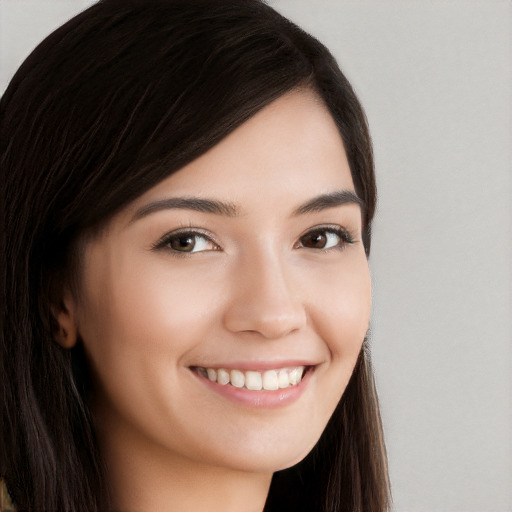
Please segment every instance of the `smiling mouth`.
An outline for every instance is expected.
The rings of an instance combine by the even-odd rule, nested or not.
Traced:
[[[222,385],[229,385],[238,388],[254,391],[266,390],[271,391],[293,387],[298,385],[304,376],[313,366],[299,366],[295,367],[274,369],[260,372],[260,371],[216,368],[191,367],[191,370],[212,382]]]

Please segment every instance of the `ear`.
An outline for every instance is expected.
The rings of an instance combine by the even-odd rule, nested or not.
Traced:
[[[54,330],[53,335],[55,340],[64,348],[72,348],[76,343],[78,339],[78,334],[76,312],[76,305],[73,297],[69,290],[65,290],[61,299],[57,304],[52,305],[52,312],[54,320]]]

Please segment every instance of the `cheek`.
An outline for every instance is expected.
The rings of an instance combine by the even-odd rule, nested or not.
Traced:
[[[89,283],[81,320],[81,332],[87,354],[91,363],[95,385],[95,408],[104,423],[110,425],[131,424],[164,440],[169,424],[175,425],[177,432],[186,431],[185,426],[178,427],[190,405],[183,401],[188,395],[183,386],[183,361],[207,336],[215,316],[215,302],[219,292],[188,273],[181,272],[174,266],[171,273],[165,261],[145,267],[143,271],[137,271],[136,260],[125,261],[119,256],[113,265],[109,265]]]
[[[371,306],[371,284],[367,261],[365,256],[352,255],[346,259],[345,264],[329,274],[329,280],[324,280],[326,284],[323,290],[319,290],[311,299],[309,306],[316,329],[326,344],[333,359],[341,359],[355,362],[365,336],[369,326]]]
[[[88,299],[84,309],[82,325],[87,336],[92,344],[101,344],[103,351],[109,345],[119,345],[126,349],[137,347],[141,349],[168,350],[171,344],[177,355],[188,348],[192,339],[196,339],[194,333],[205,322],[209,322],[215,303],[216,294],[207,283],[201,283],[188,272],[181,272],[164,261],[149,265],[137,265],[136,260],[124,261],[118,258],[114,264],[107,265],[103,272],[92,279],[86,293]]]
[[[127,407],[135,403],[149,415],[148,394],[159,401],[166,401],[169,395],[175,396],[180,383],[176,370],[183,371],[183,361],[207,339],[219,317],[219,292],[222,288],[222,276],[212,276],[205,262],[205,269],[197,264],[193,273],[184,265],[170,264],[168,257],[153,258],[149,266],[145,260],[148,256],[118,251],[114,256],[102,255],[102,264],[94,267],[101,270],[91,275],[85,294],[87,298],[83,308],[80,328],[86,351],[92,364],[99,393],[110,402]],[[202,277],[209,275],[213,278],[207,280]]]

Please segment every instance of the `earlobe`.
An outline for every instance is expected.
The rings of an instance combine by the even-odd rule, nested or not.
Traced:
[[[70,293],[67,292],[58,306],[53,306],[52,311],[55,322],[54,330],[53,334],[55,341],[65,348],[71,348],[76,344],[78,337],[78,332],[77,328],[75,306],[74,301]]]

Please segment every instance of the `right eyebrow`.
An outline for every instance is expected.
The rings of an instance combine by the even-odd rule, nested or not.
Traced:
[[[167,209],[185,209],[227,216],[234,217],[239,215],[239,210],[235,204],[215,200],[193,197],[174,197],[160,200],[150,203],[137,210],[130,222],[133,222],[150,214]]]

